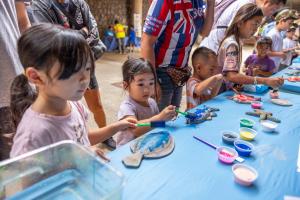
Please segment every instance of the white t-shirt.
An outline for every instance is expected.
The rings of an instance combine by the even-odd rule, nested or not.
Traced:
[[[283,41],[283,50],[286,49],[288,49],[293,48],[297,46],[297,42],[286,37]],[[287,58],[281,62],[281,63],[285,65],[289,65],[291,64],[292,56],[292,52],[288,52],[290,53],[287,53]]]
[[[278,31],[276,27],[275,27],[267,33],[267,37],[270,37],[272,40],[272,51],[279,52],[281,52],[283,49],[283,38],[279,31]],[[270,57],[274,62],[275,63],[275,67],[274,72],[277,72],[278,70],[282,59],[279,57]]]
[[[17,49],[17,40],[20,35],[18,24],[16,11],[15,6],[15,2],[18,1],[22,2],[22,0],[1,0],[0,3],[0,63],[0,83],[1,87],[0,94],[0,108],[3,107],[9,106],[10,102],[10,87],[12,82],[15,77],[23,72],[23,68],[19,60]]]
[[[216,53],[217,53],[221,42],[224,38],[226,30],[226,28],[217,28],[217,26],[224,26],[229,27],[233,19],[240,8],[246,4],[251,3],[255,3],[255,0],[237,0],[227,7],[222,14],[217,22],[214,26],[210,33],[207,37],[203,39],[200,45],[200,47],[204,46],[212,50]]]

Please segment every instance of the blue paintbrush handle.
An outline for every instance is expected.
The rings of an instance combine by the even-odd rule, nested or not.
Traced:
[[[140,123],[135,125],[138,127],[144,127],[148,126],[149,128],[149,126],[153,128],[162,128],[166,127],[166,125],[165,121],[153,121],[149,123]]]
[[[197,137],[198,136],[193,136],[195,139],[213,148],[213,149],[217,149],[217,146],[213,145],[214,144],[209,143],[202,139]]]

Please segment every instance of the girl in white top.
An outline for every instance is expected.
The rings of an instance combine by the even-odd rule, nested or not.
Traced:
[[[235,83],[239,85],[246,84],[264,84],[274,88],[276,88],[284,83],[282,78],[273,78],[253,77],[249,76],[239,73],[241,64],[242,53],[242,49],[241,40],[249,38],[256,32],[261,22],[263,15],[261,10],[254,4],[247,4],[240,8],[233,20],[232,24],[227,30],[225,38],[222,42],[218,52],[218,57],[219,69],[217,73],[223,73],[225,79],[226,85],[226,89],[232,89]]]
[[[215,7],[215,9],[221,9],[222,10],[220,15],[218,15],[219,11],[215,10],[215,15],[214,24],[212,29],[208,37],[204,38],[200,45],[208,48],[212,50],[216,53],[217,53],[220,45],[225,36],[226,30],[231,24],[232,20],[240,8],[245,5],[249,3],[251,3],[255,4],[260,8],[262,9],[264,16],[270,16],[277,10],[284,5],[285,1],[283,0],[227,0],[216,0]],[[232,3],[227,3],[228,1],[232,1]]]

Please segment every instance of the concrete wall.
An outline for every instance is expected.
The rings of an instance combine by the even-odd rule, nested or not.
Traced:
[[[112,25],[114,24],[114,20],[117,19],[122,23],[126,25],[130,25],[131,13],[131,7],[133,3],[134,0],[86,0],[89,5],[92,12],[98,24],[100,34],[102,34],[107,26]],[[149,8],[149,4],[148,0],[140,0],[143,1],[143,20]]]

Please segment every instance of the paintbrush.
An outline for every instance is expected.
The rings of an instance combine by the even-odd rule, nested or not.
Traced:
[[[164,121],[150,121],[152,122],[144,123],[139,123],[135,125],[138,127],[147,127],[158,128],[162,128],[166,127],[166,122]]]
[[[207,145],[216,150],[217,148],[218,147],[214,145],[196,136],[193,136],[195,139]],[[239,162],[244,162],[244,159],[240,157],[237,157],[235,160]]]
[[[187,118],[194,118],[195,116],[195,114],[193,113],[187,112],[183,112],[181,111],[177,108],[175,111],[178,113],[183,115]]]

